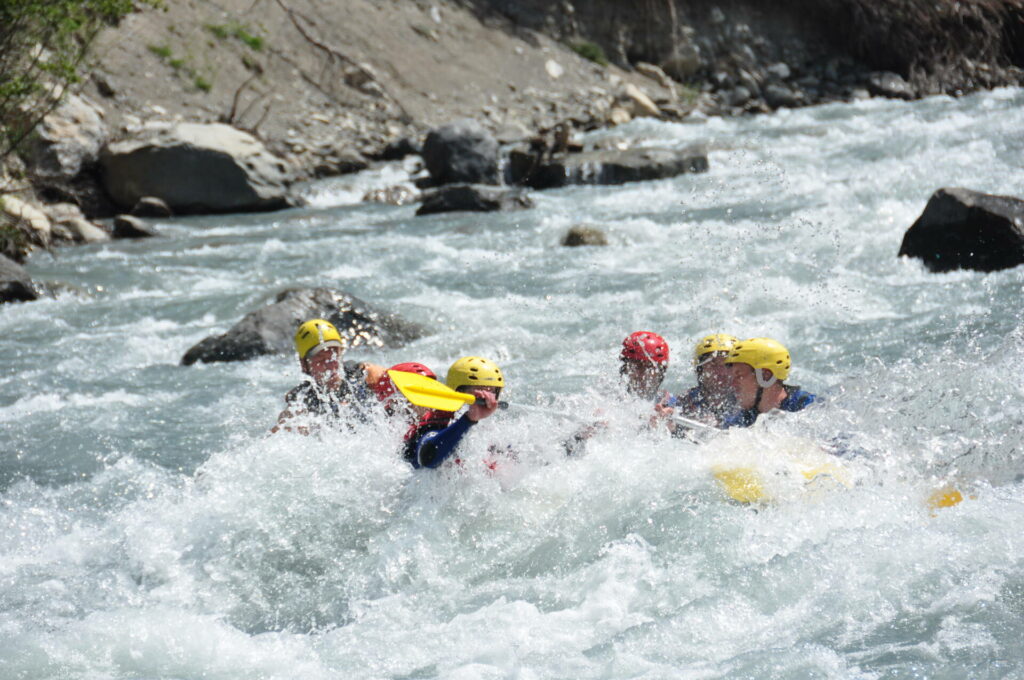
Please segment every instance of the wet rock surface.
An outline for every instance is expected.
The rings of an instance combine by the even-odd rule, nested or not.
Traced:
[[[129,215],[119,215],[112,221],[111,237],[115,239],[127,239],[148,238],[158,236],[158,233],[154,230],[143,220],[137,217]]]
[[[415,215],[426,215],[438,213],[461,211],[488,212],[526,209],[533,207],[533,202],[522,189],[484,185],[464,184],[455,184],[439,188],[425,193],[420,207]]]
[[[604,246],[608,245],[608,239],[604,232],[596,227],[584,225],[578,225],[569,229],[563,238],[561,244],[568,247],[591,246]]]
[[[421,327],[403,320],[395,315],[378,310],[352,295],[327,288],[289,289],[278,294],[273,303],[247,314],[225,334],[207,337],[188,350],[181,360],[182,366],[201,362],[205,363],[248,360],[262,355],[294,352],[294,334],[301,323],[314,318],[325,318],[337,327],[340,334],[348,340],[350,348],[363,346],[380,347],[397,347],[425,335],[425,330]]]
[[[905,233],[898,255],[921,259],[930,271],[939,272],[966,269],[988,272],[1014,267],[1024,263],[1024,200],[1012,197],[992,195],[962,188],[943,188],[935,192],[929,200],[922,214]]]
[[[642,148],[622,150],[597,150],[556,156],[552,158],[539,160],[528,152],[514,153],[510,158],[511,181],[538,189],[544,189],[579,184],[621,184],[629,182],[667,178],[687,173],[699,173],[708,171],[707,151],[703,147],[696,146],[683,149]]]

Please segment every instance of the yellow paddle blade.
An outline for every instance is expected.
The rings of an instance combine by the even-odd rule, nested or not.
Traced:
[[[429,409],[454,412],[466,404],[473,404],[477,398],[473,395],[462,393],[451,389],[434,379],[414,373],[391,370],[387,370],[388,374],[396,388],[414,405]]]
[[[936,490],[930,494],[927,500],[928,507],[932,509],[951,507],[960,503],[963,499],[961,492],[951,485],[946,485]]]
[[[748,467],[738,467],[734,468],[716,467],[712,471],[715,478],[720,484],[727,495],[734,500],[741,503],[755,503],[769,500],[760,478],[758,472]]]

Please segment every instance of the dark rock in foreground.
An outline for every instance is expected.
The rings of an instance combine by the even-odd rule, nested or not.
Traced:
[[[0,303],[37,300],[38,297],[30,277],[26,270],[17,263],[0,253]]]
[[[328,288],[289,289],[278,294],[275,302],[248,314],[225,334],[206,338],[188,350],[182,358],[181,365],[246,360],[268,354],[294,352],[294,334],[301,323],[313,318],[325,318],[332,322],[349,342],[349,347],[369,346],[382,347],[396,347],[422,336],[425,329],[391,315],[374,309],[356,297]]]
[[[931,272],[944,272],[959,269],[969,269],[988,272],[1014,267],[1024,263],[1024,200],[1011,197],[990,195],[962,188],[943,188],[933,194],[920,217],[905,233],[898,255],[920,258]]]
[[[522,189],[470,184],[457,184],[443,187],[425,194],[423,201],[415,215],[424,215],[436,213],[459,211],[473,211],[477,212],[517,210],[533,207],[533,202]]]
[[[423,144],[422,155],[433,184],[437,186],[456,183],[485,184],[495,185],[499,183],[498,144],[495,138],[479,123],[468,118],[450,123],[430,131]]]
[[[290,205],[286,187],[290,178],[285,162],[273,155],[253,136],[224,124],[201,124],[181,123],[155,136],[111,144],[104,151],[100,160],[106,189],[115,202],[125,209],[131,209],[144,196],[160,197],[175,214],[245,212],[281,209]]]
[[[510,178],[512,182],[540,189],[553,188],[577,184],[614,185],[630,182],[660,179],[687,173],[698,173],[708,171],[707,151],[700,147],[690,147],[685,149],[639,148],[622,151],[612,150],[600,150],[555,157],[549,160],[539,160],[528,152],[522,151],[513,152],[510,158]]]

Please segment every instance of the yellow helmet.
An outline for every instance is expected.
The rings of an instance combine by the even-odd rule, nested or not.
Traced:
[[[702,360],[706,355],[719,352],[729,352],[739,340],[734,336],[726,334],[712,334],[704,337],[696,344],[692,362],[694,366],[700,366],[708,360]]]
[[[788,377],[791,364],[791,358],[787,349],[778,341],[768,338],[752,338],[735,343],[725,360],[725,364],[740,363],[747,364],[756,369],[767,369],[771,372],[775,379],[784,380]],[[763,387],[769,386],[774,380],[764,385],[759,371],[755,371],[759,383]]]
[[[446,383],[449,388],[454,389],[465,386],[483,386],[504,387],[503,373],[495,363],[485,358],[471,356],[461,358],[452,364],[447,373]]]
[[[314,349],[318,350],[324,347],[337,347],[344,351],[346,347],[346,342],[339,333],[335,326],[325,319],[312,319],[300,325],[295,336],[295,348],[299,355],[300,360],[304,360]]]

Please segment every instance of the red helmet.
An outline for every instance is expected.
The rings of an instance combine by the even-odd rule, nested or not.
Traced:
[[[396,388],[386,370],[373,388],[379,401],[384,401],[396,393]],[[426,366],[420,363],[414,362],[404,362],[392,366],[387,370],[391,370],[419,374],[436,380],[436,374]]]
[[[667,365],[669,360],[669,347],[666,341],[658,334],[646,331],[636,331],[623,340],[623,347],[620,355],[622,359],[629,359],[645,361]]]

